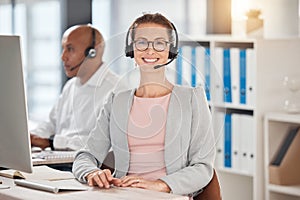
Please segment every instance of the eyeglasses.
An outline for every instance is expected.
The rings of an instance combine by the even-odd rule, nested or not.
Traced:
[[[149,48],[149,44],[152,43],[152,46],[155,51],[160,52],[164,51],[167,47],[167,46],[169,43],[169,42],[162,39],[156,39],[153,41],[149,41],[146,39],[141,38],[143,39],[138,39],[134,41],[134,42],[136,49],[140,51],[144,51],[148,49]]]

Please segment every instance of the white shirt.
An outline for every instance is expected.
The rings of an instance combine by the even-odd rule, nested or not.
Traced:
[[[57,102],[52,109],[49,115],[49,119],[46,121],[38,125],[31,133],[39,136],[43,138],[48,138],[55,134],[53,145],[55,149],[68,149],[77,150],[83,147],[91,130],[95,127],[96,119],[107,95],[114,89],[117,84],[119,79],[117,75],[112,72],[106,65],[102,65],[85,84],[81,85],[79,77],[75,77],[71,79],[66,83],[60,96]]]

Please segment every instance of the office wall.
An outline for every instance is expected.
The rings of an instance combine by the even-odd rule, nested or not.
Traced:
[[[231,0],[208,0],[207,3],[207,19],[206,24],[207,34],[231,34]]]
[[[163,14],[176,24],[178,31],[187,34],[205,34],[206,30],[205,22],[206,14],[206,0],[187,0],[153,0],[149,1],[145,0],[93,0],[93,23],[98,26],[102,29],[107,30],[107,35],[113,35],[121,33],[126,32],[131,23],[136,17],[140,16],[144,13],[154,13],[158,12]]]
[[[134,67],[131,59],[125,58],[124,53],[126,32],[133,21],[144,13],[161,13],[174,23],[179,34],[179,38],[184,37],[187,35],[204,35],[206,32],[206,0],[150,0],[152,1],[144,0],[93,0],[93,5],[92,20],[94,25],[103,33],[106,43],[106,49],[104,55],[104,60],[108,62],[113,70],[117,73],[121,74]]]
[[[70,27],[77,24],[85,24],[92,23],[92,0],[62,0],[60,1],[61,7],[61,16],[62,14],[61,21],[61,29],[62,31],[61,36],[65,30]],[[63,88],[64,84],[68,79],[65,74],[63,70],[61,72],[62,82],[62,86]]]

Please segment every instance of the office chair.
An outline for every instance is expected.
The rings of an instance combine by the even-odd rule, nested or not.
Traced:
[[[214,171],[213,177],[212,179],[207,186],[204,187],[202,192],[193,198],[195,200],[222,200],[221,191],[217,175],[215,169]]]
[[[115,169],[114,168],[115,163],[114,162],[114,155],[113,151],[109,151],[101,167],[102,171],[104,169],[108,169],[112,172],[110,173],[113,173]]]

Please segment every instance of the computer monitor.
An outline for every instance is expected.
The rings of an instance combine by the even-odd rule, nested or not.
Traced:
[[[32,172],[31,150],[30,139],[27,122],[28,122],[27,113],[26,97],[25,93],[23,72],[20,45],[20,36],[0,36],[0,138],[0,167],[18,170],[30,173]]]

